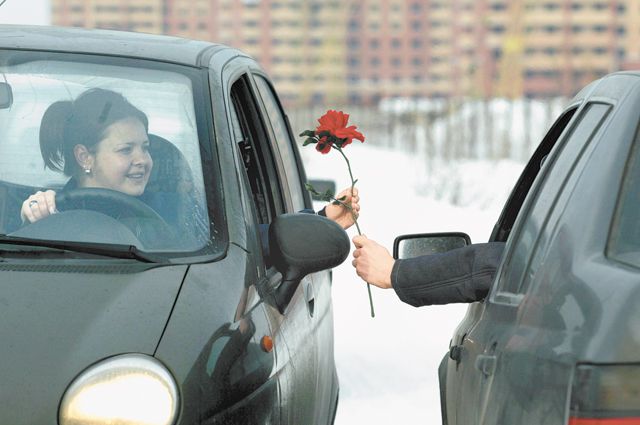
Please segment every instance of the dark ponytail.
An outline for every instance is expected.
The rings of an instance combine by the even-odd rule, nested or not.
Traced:
[[[69,121],[72,114],[73,105],[71,101],[58,101],[51,105],[45,112],[41,122],[39,137],[40,139],[40,148],[45,166],[55,171],[63,171],[63,166],[69,160],[65,157],[64,140],[64,131],[66,123]]]
[[[133,118],[140,121],[148,132],[148,119],[146,115],[126,100],[121,94],[106,89],[89,89],[83,93],[74,101],[60,101],[50,105],[43,116],[40,131],[40,146],[45,166],[55,171],[63,171],[66,176],[73,176],[82,171],[75,158],[74,149],[76,145],[84,145],[90,152],[96,152],[98,143],[105,137],[108,126],[125,119]]]

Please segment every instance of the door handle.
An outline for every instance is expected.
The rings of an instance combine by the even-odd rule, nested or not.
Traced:
[[[305,286],[305,298],[307,305],[308,311],[310,316],[313,317],[314,313],[315,301],[314,288],[312,283],[310,283]]]
[[[451,346],[449,352],[449,356],[452,360],[456,361],[456,365],[460,362],[463,348],[462,345]]]
[[[475,362],[475,367],[486,376],[490,376],[495,372],[497,360],[496,356],[492,355],[478,355]]]

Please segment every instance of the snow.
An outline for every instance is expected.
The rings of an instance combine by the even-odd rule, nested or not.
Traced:
[[[441,424],[437,368],[448,347],[453,331],[464,315],[467,305],[461,304],[415,308],[401,302],[392,290],[382,290],[372,287],[376,318],[370,318],[366,284],[356,275],[350,258],[334,270],[333,292],[336,360],[341,389],[336,425],[359,424]],[[423,156],[355,142],[344,150],[350,160],[361,198],[360,226],[364,234],[384,245],[391,251],[394,238],[399,234],[445,231],[464,231],[476,242],[486,241],[505,201],[524,164],[509,160],[438,162],[427,167]],[[335,151],[323,156],[309,145],[301,150],[308,178],[329,178],[335,180],[339,190],[350,185],[346,163]],[[352,238],[357,234],[355,226],[347,231]]]

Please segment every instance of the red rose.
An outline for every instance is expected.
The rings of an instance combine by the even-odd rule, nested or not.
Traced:
[[[315,133],[317,135],[324,131],[329,132],[329,133],[342,141],[339,145],[340,148],[351,143],[354,138],[363,142],[365,140],[364,135],[356,130],[356,126],[351,126],[347,127],[349,116],[341,111],[329,110],[323,116],[318,119],[320,125],[316,128]],[[316,148],[321,152],[325,153],[325,146],[322,150],[317,146]],[[331,147],[329,142],[328,150]]]
[[[326,154],[330,152],[332,144],[331,142],[327,140],[327,137],[321,137],[316,145],[316,150],[324,154]]]

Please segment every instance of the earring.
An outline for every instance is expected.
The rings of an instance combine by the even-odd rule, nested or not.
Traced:
[[[91,174],[91,168],[88,167],[84,169],[84,173],[88,175]]]

